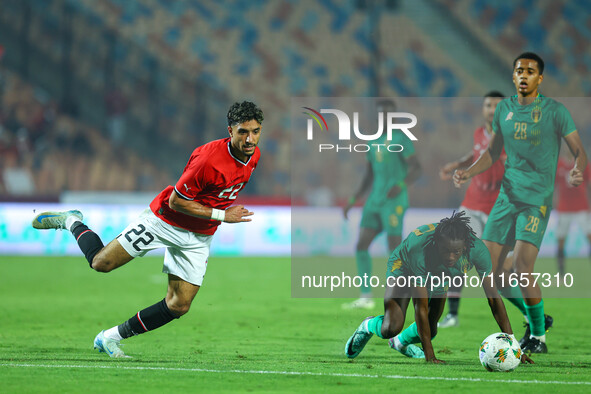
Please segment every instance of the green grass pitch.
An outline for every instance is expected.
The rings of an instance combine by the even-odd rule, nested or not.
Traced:
[[[512,373],[488,373],[479,364],[477,354],[481,339],[498,330],[485,299],[463,299],[460,308],[460,327],[441,330],[434,342],[435,352],[447,365],[428,365],[422,360],[407,359],[389,348],[386,341],[374,337],[357,359],[350,361],[343,355],[344,343],[364,317],[382,313],[381,303],[371,312],[341,310],[342,299],[295,299],[290,296],[290,259],[284,258],[211,258],[204,284],[187,315],[158,330],[127,340],[124,349],[133,359],[116,361],[92,349],[93,338],[101,330],[122,322],[139,310],[160,300],[165,294],[166,276],[161,274],[161,257],[142,257],[109,274],[100,274],[90,270],[83,257],[0,257],[0,390],[4,393],[49,392],[154,392],[249,391],[350,392],[377,391],[432,392],[437,391],[506,392],[527,390],[534,392],[591,392],[591,339],[589,335],[591,299],[545,299],[546,311],[555,317],[555,325],[548,335],[549,355],[534,355],[535,365],[522,365]],[[523,335],[522,320],[515,308],[506,303],[517,337]],[[568,265],[589,264],[586,260],[570,259]],[[410,306],[407,323],[412,319],[413,310]]]

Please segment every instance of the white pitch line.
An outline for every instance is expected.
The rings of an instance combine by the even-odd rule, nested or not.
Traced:
[[[591,382],[581,381],[542,381],[538,380],[498,379],[466,378],[437,377],[427,376],[380,375],[355,374],[339,373],[329,373],[298,371],[276,371],[254,370],[222,370],[195,368],[146,367],[142,366],[102,365],[61,365],[4,363],[0,363],[0,367],[48,368],[70,368],[93,369],[141,370],[162,371],[198,372],[213,373],[259,374],[282,375],[310,376],[329,377],[347,377],[368,378],[426,380],[453,381],[504,383],[558,384],[577,385],[591,385]]]

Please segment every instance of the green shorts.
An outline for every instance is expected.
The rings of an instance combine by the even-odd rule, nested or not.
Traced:
[[[536,206],[520,203],[511,203],[505,193],[500,193],[489,215],[483,234],[482,239],[498,243],[504,245],[514,246],[517,240],[528,242],[534,245],[539,249],[548,224],[551,207],[545,206]]]
[[[408,205],[402,198],[395,197],[397,198],[389,199],[384,203],[378,204],[374,203],[369,199],[364,206],[361,220],[360,227],[374,229],[380,232],[385,231],[390,236],[402,236],[403,217]]]

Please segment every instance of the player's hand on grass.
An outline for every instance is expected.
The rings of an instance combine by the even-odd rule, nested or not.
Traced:
[[[225,215],[224,222],[229,223],[249,222],[253,219],[247,217],[255,214],[242,206],[244,205],[236,205],[238,206],[233,206],[225,210]]]
[[[583,183],[583,172],[576,167],[575,167],[570,171],[568,180],[569,184],[576,187]]]
[[[523,353],[521,357],[521,363],[524,364],[528,363],[530,364],[534,364],[534,362],[527,354]]]
[[[453,181],[454,185],[456,188],[460,188],[462,184],[466,183],[470,178],[466,170],[455,170],[454,174],[453,175]]]
[[[442,360],[437,359],[434,355],[433,357],[427,359],[426,357],[426,361],[427,363],[440,364],[446,364],[446,362]]]

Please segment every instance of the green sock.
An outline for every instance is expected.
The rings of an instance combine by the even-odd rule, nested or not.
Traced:
[[[373,318],[368,321],[368,328],[369,332],[376,334],[379,337],[383,339],[383,337],[381,333],[381,327],[383,323],[384,316],[380,315]]]
[[[410,344],[421,343],[420,337],[418,333],[416,322],[414,322],[399,334],[398,335],[398,339],[403,346],[407,346]],[[431,339],[435,338],[436,335],[432,335]]]
[[[363,277],[366,273],[368,277],[372,274],[371,273],[372,264],[370,255],[368,251],[364,250],[365,251],[356,251],[356,259],[358,272],[358,276]],[[362,286],[361,291],[362,294],[369,294],[371,291],[370,287]],[[369,282],[369,279],[366,281]]]
[[[420,343],[420,338],[418,334],[417,326],[415,321],[405,329],[400,333],[398,335],[398,339],[403,346],[407,346],[414,343]]]
[[[538,336],[545,335],[545,327],[544,304],[542,299],[538,304],[532,306],[526,305],[525,306],[530,323],[531,335]]]
[[[523,315],[527,314],[526,310],[526,306],[524,301],[522,297],[521,289],[517,286],[513,287],[506,287],[498,291],[510,302],[514,305],[521,311]]]

